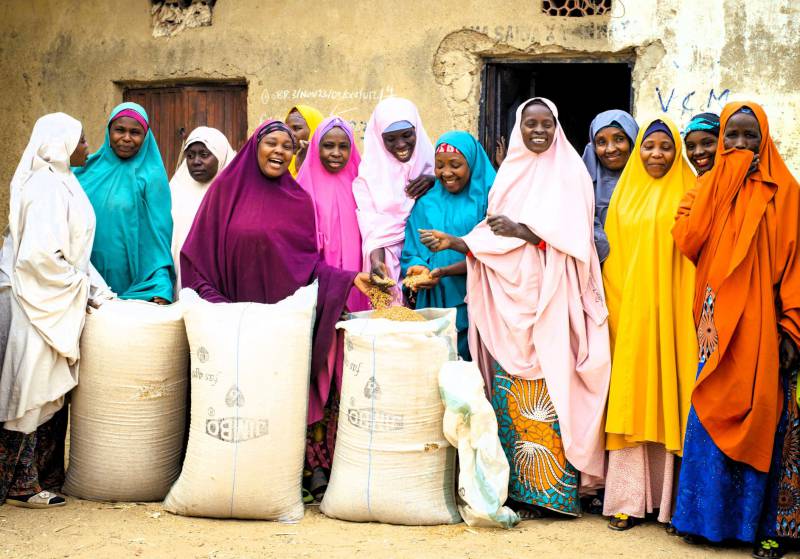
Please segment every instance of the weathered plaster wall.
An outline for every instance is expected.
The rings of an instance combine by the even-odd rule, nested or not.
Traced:
[[[481,61],[488,56],[532,59],[551,57],[603,57],[634,61],[635,116],[665,112],[684,123],[693,112],[718,109],[729,99],[754,98],[762,102],[770,115],[772,130],[791,166],[800,173],[800,129],[795,122],[800,110],[800,57],[800,4],[787,0],[616,0],[613,17],[551,18],[539,13],[539,0],[472,1],[362,0],[334,5],[310,0],[279,3],[255,0],[217,0],[211,27],[187,30],[171,38],[153,38],[148,0],[6,0],[0,4],[0,114],[3,149],[0,153],[0,181],[7,185],[36,117],[60,109],[82,120],[91,146],[101,144],[107,112],[122,99],[119,83],[242,78],[249,82],[248,120],[251,131],[265,117],[282,117],[293,103],[304,102],[356,121],[363,128],[378,98],[391,94],[406,96],[416,101],[432,138],[455,126],[477,131]],[[7,189],[0,187],[0,207],[7,208]],[[599,84],[583,84],[588,99]],[[5,210],[0,215],[0,226],[6,222]]]

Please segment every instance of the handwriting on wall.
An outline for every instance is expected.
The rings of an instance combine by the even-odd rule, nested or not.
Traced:
[[[663,89],[656,87],[655,92],[662,112],[667,113],[671,111],[680,111],[681,117],[699,112],[710,111],[719,113],[723,107],[727,102],[731,92],[728,88],[722,89],[696,90],[678,92],[675,88]]]

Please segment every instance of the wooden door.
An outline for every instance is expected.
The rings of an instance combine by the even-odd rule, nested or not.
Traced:
[[[181,148],[186,137],[197,126],[209,126],[218,129],[225,134],[233,147],[238,151],[247,139],[247,86],[243,84],[215,84],[201,84],[179,85],[164,87],[145,87],[125,88],[123,100],[136,102],[144,107],[150,118],[150,125],[159,147],[168,176],[172,176],[181,157]]]

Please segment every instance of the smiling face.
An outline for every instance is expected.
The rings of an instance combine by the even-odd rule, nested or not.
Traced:
[[[117,156],[122,159],[128,159],[136,155],[140,149],[144,141],[146,132],[140,123],[130,117],[124,116],[112,121],[109,127],[109,141],[112,149]]]
[[[259,167],[262,173],[269,178],[275,178],[279,177],[287,171],[292,156],[294,152],[294,147],[291,136],[286,132],[281,130],[276,130],[265,135],[258,144],[258,150],[257,154]]]
[[[630,156],[631,150],[631,144],[630,140],[623,130],[617,127],[611,126],[607,126],[596,133],[594,140],[594,147],[596,155],[601,164],[606,168],[613,171],[620,170],[625,166]]]
[[[84,166],[87,160],[89,152],[89,147],[82,130],[78,144],[70,157],[70,166],[75,167],[80,167]]]
[[[417,138],[415,129],[413,127],[385,133],[382,134],[384,146],[388,152],[394,156],[397,160],[403,163],[408,162],[412,157],[415,147]]]
[[[758,121],[754,115],[740,112],[731,116],[726,123],[723,139],[725,149],[732,149],[730,148],[749,150],[758,155],[762,137]]]
[[[351,143],[349,138],[345,131],[338,126],[335,126],[324,134],[320,141],[319,148],[319,155],[321,163],[326,170],[331,173],[337,173],[342,170],[349,160],[351,152]]]
[[[670,136],[662,131],[656,131],[647,136],[643,141],[640,150],[640,155],[646,171],[652,178],[660,178],[666,175],[674,162],[676,154],[676,150],[674,142]]]
[[[310,129],[306,121],[300,112],[295,109],[294,108],[287,117],[286,122],[287,126],[291,129],[297,140],[298,145],[300,141],[308,141],[310,134]]]
[[[443,152],[435,154],[435,176],[441,183],[445,190],[452,194],[458,194],[469,184],[470,176],[470,169],[466,160],[462,154],[453,152]]]
[[[697,130],[687,134],[684,140],[688,159],[699,175],[702,175],[713,167],[718,143],[718,137],[706,131]]]
[[[206,183],[212,180],[217,174],[219,164],[218,160],[202,142],[194,142],[187,147],[184,153],[188,170],[192,178],[196,181],[202,183]]]
[[[552,145],[556,129],[556,120],[553,114],[546,105],[539,103],[531,103],[524,108],[521,115],[521,120],[520,127],[525,147],[533,153],[540,154],[546,151]]]

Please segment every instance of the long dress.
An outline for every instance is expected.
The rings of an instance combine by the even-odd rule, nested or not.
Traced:
[[[150,300],[158,296],[167,301],[173,301],[174,268],[170,248],[172,236],[171,199],[167,176],[152,130],[148,129],[139,151],[129,159],[120,159],[111,148],[108,127],[103,145],[91,155],[84,167],[73,170],[93,206],[97,218],[96,238],[91,257],[92,264],[121,299]],[[133,110],[147,122],[147,114],[142,107],[134,103],[123,103],[113,109],[108,122],[109,127],[121,111]]]
[[[201,183],[193,179],[188,169],[187,162],[184,157],[170,182],[171,203],[173,226],[171,252],[176,271],[175,294],[176,300],[181,287],[181,279],[179,266],[180,250],[187,236],[199,207],[208,188],[216,176],[211,178],[207,183]],[[213,128],[201,126],[192,131],[187,137],[183,145],[183,151],[194,143],[202,143],[214,156],[218,162],[217,175],[232,161],[236,153],[223,133]]]
[[[212,302],[251,302],[272,304],[284,299],[303,286],[318,280],[319,290],[312,352],[308,423],[312,424],[322,419],[333,385],[333,371],[327,367],[328,354],[335,339],[335,324],[339,320],[357,272],[345,271],[327,265],[319,255],[314,227],[314,207],[311,198],[287,172],[273,180],[262,174],[258,165],[258,133],[267,127],[288,131],[284,124],[268,120],[257,129],[231,163],[217,178],[209,189],[201,205],[181,253],[181,266],[185,286],[194,290],[203,298]]]
[[[727,103],[721,115],[721,131],[731,116],[747,106],[758,120],[762,137],[757,168],[752,174],[747,174],[754,155],[748,150],[724,149],[722,134],[714,167],[698,179],[698,184],[682,201],[673,231],[677,246],[698,266],[693,310],[698,333],[700,363],[689,417],[673,525],[679,530],[715,541],[734,539],[749,542],[776,534],[776,516],[770,495],[770,476],[779,470],[782,433],[787,426],[779,356],[779,332],[789,337],[797,347],[800,342],[800,260],[796,251],[800,237],[800,187],[782,160],[770,136],[767,118],[762,108],[753,102]]]
[[[594,235],[596,249],[601,263],[605,261],[609,254],[609,243],[604,229],[610,200],[623,170],[611,170],[605,167],[598,158],[595,151],[595,137],[599,131],[606,127],[613,126],[620,128],[626,133],[632,147],[638,134],[638,125],[630,114],[621,110],[609,110],[598,114],[590,124],[589,141],[584,150],[582,158],[593,181],[595,200]],[[636,156],[637,152],[631,150],[632,156]]]
[[[639,155],[644,132],[652,122],[643,127],[612,197],[605,225],[610,254],[604,265],[603,276],[608,306],[612,353],[612,367],[606,426],[606,445],[609,455],[603,514],[607,516],[622,513],[641,518],[657,509],[659,522],[669,522],[672,512],[672,498],[676,459],[681,455],[697,362],[697,343],[692,311],[695,275],[693,265],[677,248],[671,234],[675,213],[683,196],[695,184],[695,177],[684,157],[677,127],[666,117],[659,117],[670,129],[676,149],[674,162],[666,174],[657,180],[648,174]]]
[[[80,122],[62,113],[54,113],[38,120],[12,180],[8,235],[4,238],[0,267],[0,290],[10,318],[0,374],[0,420],[4,427],[0,433],[0,503],[7,495],[28,495],[38,493],[42,488],[57,489],[63,477],[63,456],[66,421],[62,408],[65,395],[77,384],[80,335],[89,298],[105,298],[112,295],[90,264],[95,222],[92,206],[69,168],[69,158],[80,140],[82,129]]]
[[[466,235],[485,218],[488,201],[488,193],[496,174],[487,155],[476,139],[467,132],[452,131],[440,136],[435,147],[447,144],[459,150],[466,160],[470,170],[469,184],[458,194],[449,193],[438,179],[431,189],[415,203],[406,225],[405,241],[401,257],[401,271],[404,276],[410,267],[421,264],[431,271],[464,261],[466,256],[452,250],[432,252],[419,241],[419,229],[445,230],[456,236]],[[458,352],[463,359],[470,360],[468,340],[468,320],[466,299],[466,275],[449,275],[441,278],[437,285],[429,289],[420,289],[416,295],[416,308],[457,308],[456,324],[458,335]]]
[[[517,111],[517,124],[512,132],[508,155],[500,168],[489,195],[488,214],[503,215],[527,227],[544,242],[536,246],[520,238],[496,236],[484,220],[463,238],[470,251],[467,258],[467,296],[470,352],[481,368],[488,386],[494,386],[493,403],[501,426],[500,436],[511,466],[509,498],[574,516],[580,513],[579,491],[592,491],[601,486],[605,471],[603,422],[610,369],[607,316],[600,278],[600,266],[593,242],[592,226],[594,212],[591,180],[577,153],[569,143],[559,124],[549,150],[537,155],[525,148],[520,127],[521,113],[530,102],[537,101],[546,105],[557,119],[557,110],[549,100],[538,98],[522,104]]]

